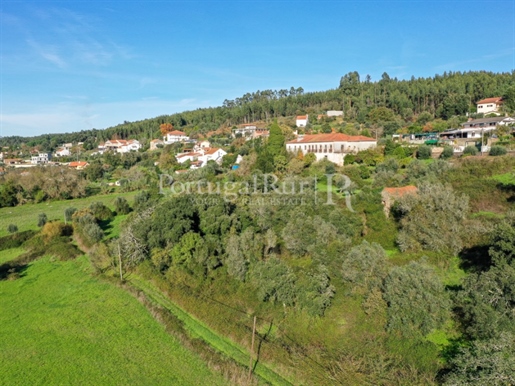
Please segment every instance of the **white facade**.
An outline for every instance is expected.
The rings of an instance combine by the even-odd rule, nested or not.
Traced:
[[[314,153],[317,160],[321,160],[326,159],[340,166],[344,165],[344,159],[347,154],[354,154],[360,151],[376,147],[378,142],[375,139],[363,136],[354,136],[338,133],[333,133],[329,134],[321,134],[300,136],[296,139],[286,143],[286,150],[297,154],[300,150],[303,154]]]
[[[163,137],[164,144],[171,144],[177,142],[181,142],[188,141],[190,140],[189,136],[186,135],[186,133],[176,130],[173,131],[168,133]]]
[[[481,100],[477,102],[477,113],[481,113],[485,114],[492,113],[497,113],[502,103],[502,98],[500,97],[496,97],[492,98],[489,98]]]
[[[137,151],[141,148],[141,144],[136,140],[109,140],[104,143],[106,144],[100,144],[98,147],[100,155],[105,151],[111,150],[120,153],[127,153],[131,151]]]
[[[329,117],[333,117],[342,116],[344,115],[343,111],[330,110],[325,114]]]
[[[307,115],[303,116],[297,116],[296,119],[296,126],[299,127],[306,127],[308,123],[309,119],[309,116]]]
[[[47,164],[49,161],[49,154],[47,153],[40,153],[36,156],[32,156],[31,159],[31,164],[35,165],[42,164]]]
[[[55,156],[57,157],[70,156],[71,154],[70,150],[71,149],[62,147],[63,148],[58,148],[56,152],[55,151]]]
[[[177,161],[180,163],[184,163],[188,161],[195,163],[191,168],[197,168],[202,167],[206,165],[208,161],[214,161],[219,164],[221,164],[223,156],[227,154],[223,149],[217,148],[210,148],[206,149],[200,149],[194,152],[183,153],[176,156]]]

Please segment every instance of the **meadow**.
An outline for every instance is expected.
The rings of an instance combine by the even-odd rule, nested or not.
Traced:
[[[129,192],[127,193],[114,193],[107,195],[97,195],[79,199],[44,202],[36,204],[27,204],[16,207],[8,207],[0,208],[0,237],[7,235],[7,228],[9,224],[14,224],[18,226],[19,231],[32,230],[37,230],[38,215],[44,212],[47,216],[48,220],[57,220],[64,221],[64,212],[67,208],[74,207],[78,209],[86,208],[93,202],[101,201],[111,209],[114,210],[114,202],[117,197],[125,197],[132,205],[132,199],[138,192]]]
[[[75,260],[63,262],[46,257],[31,263],[17,280],[0,281],[0,326],[0,362],[2,370],[2,384],[80,384],[84,385],[121,384],[216,385],[225,383],[221,376],[211,372],[200,358],[180,345],[178,341],[165,330],[134,297],[122,289],[92,276],[88,259],[84,256]],[[20,249],[1,251],[2,260],[16,256]]]

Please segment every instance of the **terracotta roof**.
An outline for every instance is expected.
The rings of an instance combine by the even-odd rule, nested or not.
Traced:
[[[304,116],[297,116],[296,119],[299,120],[304,120],[308,118],[308,116],[306,115],[302,115]]]
[[[68,166],[71,167],[83,167],[88,165],[88,163],[84,161],[72,161],[74,162],[70,162]]]
[[[341,133],[327,133],[329,134],[324,134],[304,135],[302,138],[287,142],[288,144],[305,143],[328,142],[352,142],[377,141],[373,138],[360,135],[356,136],[353,136]]]
[[[399,197],[401,197],[407,194],[409,194],[416,193],[418,190],[416,186],[408,185],[410,186],[398,187],[384,187],[383,192],[387,193],[392,196]]]
[[[217,148],[208,148],[210,149],[206,149],[205,152],[206,155],[209,155],[213,154],[219,150],[221,149]]]
[[[182,158],[188,156],[193,156],[193,157],[197,156],[201,156],[201,154],[200,153],[190,152],[191,153],[182,154],[175,157],[178,158]]]
[[[162,143],[163,141],[159,139],[154,139],[150,142],[153,143]]]
[[[167,135],[186,136],[186,133],[182,132],[183,131],[173,130],[175,131],[168,132]]]
[[[494,97],[492,98],[488,98],[478,101],[476,104],[496,103],[502,103],[502,97]]]

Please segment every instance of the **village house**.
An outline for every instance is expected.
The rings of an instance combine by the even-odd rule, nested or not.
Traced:
[[[31,159],[31,164],[36,165],[48,164],[50,158],[51,158],[49,154],[47,153],[38,153],[38,155],[32,156]]]
[[[490,113],[498,113],[503,102],[502,101],[502,97],[495,97],[491,98],[488,98],[481,100],[476,103],[477,107],[477,113],[489,114]]]
[[[261,137],[265,137],[269,135],[269,130],[265,128],[259,128],[255,125],[250,124],[246,124],[239,127],[232,129],[232,137],[235,138],[239,136],[246,138],[246,140],[249,140]]]
[[[73,146],[73,144],[71,143],[64,143],[56,150],[55,155],[57,157],[70,156],[71,154],[71,150]]]
[[[412,185],[401,187],[385,187],[381,194],[382,199],[382,203],[384,207],[385,216],[388,218],[392,207],[396,200],[407,195],[412,194],[416,194],[418,191],[417,187]]]
[[[101,155],[105,151],[113,151],[119,153],[127,153],[133,151],[138,151],[141,147],[140,141],[135,140],[109,140],[102,144],[98,145],[98,151]]]
[[[217,163],[217,164],[221,164],[223,156],[227,154],[223,149],[217,148],[200,148],[195,151],[191,151],[182,153],[176,156],[177,161],[182,164],[188,161],[192,162],[190,168],[194,169],[204,167],[209,161],[213,161]]]
[[[340,166],[344,165],[344,159],[347,154],[354,154],[360,151],[376,147],[378,142],[373,138],[362,136],[352,136],[340,133],[331,133],[329,134],[299,135],[296,139],[286,143],[286,148],[288,152],[298,153],[299,151],[305,154],[311,153],[315,154],[317,160],[326,159]]]
[[[166,145],[175,143],[176,142],[182,142],[189,141],[190,137],[186,135],[187,134],[181,131],[175,130],[170,132],[169,132],[163,137],[163,141]]]
[[[309,121],[309,116],[307,115],[303,115],[301,116],[297,116],[296,119],[296,126],[299,127],[306,127]]]
[[[335,117],[342,116],[342,118],[344,114],[343,111],[332,110],[328,110],[326,113],[327,117]]]
[[[3,163],[6,165],[18,165],[23,163],[23,159],[19,158],[9,159],[5,158],[7,159],[3,159]]]
[[[462,128],[449,130],[443,132],[439,134],[439,139],[440,141],[454,146],[456,152],[462,152],[466,146],[474,146],[480,142],[482,143],[484,138],[484,134],[492,131],[496,129],[500,126],[510,125],[515,124],[515,118],[509,117],[493,117],[489,118],[484,118],[472,120],[472,119],[462,124]],[[488,151],[488,147],[482,150],[484,151]]]
[[[67,165],[71,168],[73,168],[77,170],[82,170],[88,166],[89,166],[89,163],[84,161],[74,161],[72,162],[71,162]]]
[[[155,140],[150,141],[150,150],[152,151],[164,146],[164,142],[162,140],[158,139],[153,139]]]

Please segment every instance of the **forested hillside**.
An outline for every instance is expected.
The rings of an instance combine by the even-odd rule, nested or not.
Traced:
[[[426,120],[437,119],[450,120],[454,118],[453,125],[457,125],[461,121],[458,117],[463,116],[468,112],[475,113],[475,102],[486,97],[501,96],[505,98],[504,108],[508,111],[515,111],[515,72],[507,73],[482,72],[451,72],[429,78],[414,78],[403,80],[392,78],[385,72],[379,81],[374,81],[368,76],[362,77],[356,72],[350,72],[342,77],[337,88],[325,91],[313,92],[306,92],[300,87],[287,90],[266,90],[249,93],[233,100],[225,100],[222,106],[206,108],[166,115],[135,122],[128,122],[103,130],[95,129],[63,134],[51,134],[28,138],[18,137],[6,137],[0,139],[0,146],[16,146],[24,143],[30,146],[41,145],[43,149],[52,150],[64,142],[86,142],[86,149],[91,148],[97,143],[111,138],[148,140],[159,136],[159,125],[168,122],[191,135],[202,134],[225,127],[256,121],[269,121],[273,118],[290,117],[299,114],[316,114],[331,110],[344,110],[345,120],[366,125],[381,125],[389,134],[415,121],[418,115],[427,113]]]

